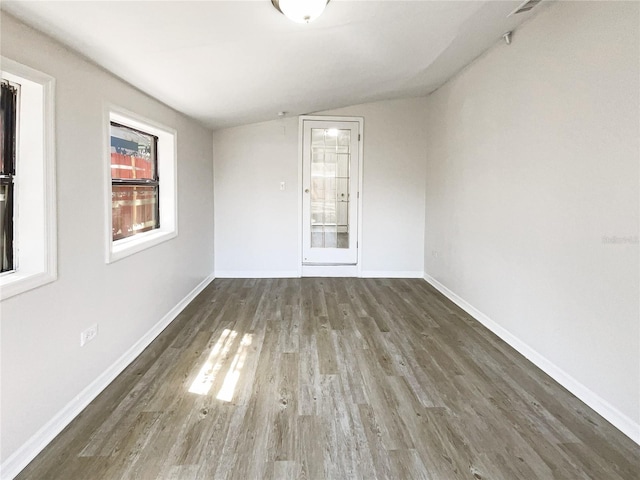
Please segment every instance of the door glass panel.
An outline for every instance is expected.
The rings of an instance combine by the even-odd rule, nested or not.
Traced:
[[[311,206],[311,248],[349,248],[349,209],[350,195],[349,188],[351,131],[333,128],[327,129],[320,129],[312,128],[311,133],[311,161],[310,184]]]

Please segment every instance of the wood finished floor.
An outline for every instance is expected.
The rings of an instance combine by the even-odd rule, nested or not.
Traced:
[[[346,279],[290,279],[222,280],[215,280],[173,323],[20,474],[19,479],[177,479],[436,479],[556,479],[637,480],[640,476],[640,448],[422,280]]]

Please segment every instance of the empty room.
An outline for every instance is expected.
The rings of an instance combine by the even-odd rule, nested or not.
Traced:
[[[637,480],[640,476],[640,1],[488,0],[97,0],[43,1],[3,0],[0,4],[1,135],[0,184],[0,480],[263,480],[421,479],[428,480]]]

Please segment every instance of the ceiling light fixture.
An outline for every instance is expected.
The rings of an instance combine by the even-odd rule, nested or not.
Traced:
[[[326,6],[330,0],[271,0],[274,7],[292,21],[299,23],[309,23],[314,20],[322,14]]]

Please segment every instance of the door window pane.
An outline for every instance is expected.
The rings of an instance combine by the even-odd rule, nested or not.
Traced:
[[[311,206],[311,248],[349,248],[349,204],[350,200],[349,183],[349,175],[351,134],[350,130],[332,129],[311,129],[311,161],[310,184]]]

